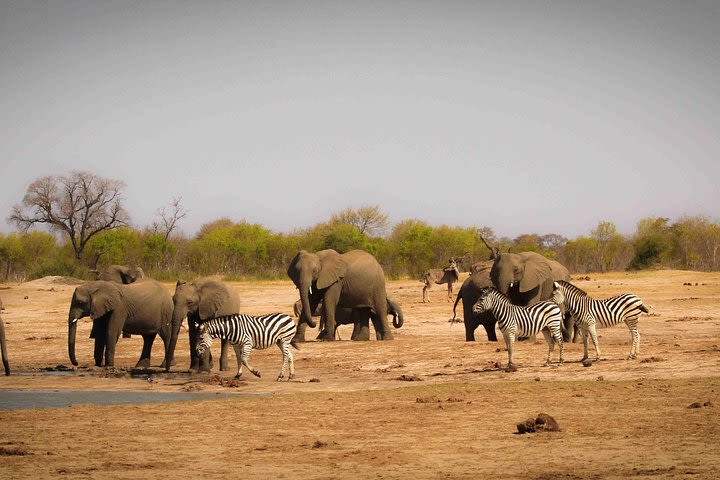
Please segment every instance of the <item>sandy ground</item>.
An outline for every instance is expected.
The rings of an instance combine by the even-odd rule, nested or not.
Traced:
[[[508,362],[504,344],[487,342],[480,328],[477,342],[464,342],[464,325],[447,322],[453,313],[440,285],[431,290],[432,303],[423,305],[420,281],[393,281],[387,290],[401,302],[407,322],[392,342],[350,342],[351,326],[340,327],[341,342],[307,342],[295,353],[297,378],[284,384],[274,381],[282,363],[279,350],[253,351],[252,358],[264,375],[233,381],[235,358],[230,358],[231,371],[189,376],[186,332],[179,343],[175,373],[152,372],[152,382],[128,374],[140,355],[141,338],[121,339],[116,357],[117,373],[93,368],[89,318],[79,322],[77,348],[80,367],[73,375],[42,374],[42,369],[70,366],[67,351],[67,311],[74,286],[67,279],[47,278],[28,283],[0,285],[12,375],[0,378],[0,390],[189,391],[238,393],[227,399],[106,406],[77,404],[68,408],[0,410],[0,478],[270,478],[527,478],[536,479],[675,478],[720,479],[720,273],[662,271],[592,275],[575,283],[598,299],[626,291],[638,294],[653,310],[640,319],[641,353],[638,360],[626,360],[631,338],[625,325],[599,331],[603,360],[588,367],[581,366],[582,344],[566,344],[566,364],[542,367],[547,348],[543,340],[516,344],[517,372],[508,373],[498,367]],[[245,313],[290,312],[298,292],[287,282],[238,282]],[[517,435],[516,424],[541,412],[557,419],[562,431]],[[160,365],[163,348],[159,338],[153,350],[153,365]],[[308,330],[309,341],[317,332]]]

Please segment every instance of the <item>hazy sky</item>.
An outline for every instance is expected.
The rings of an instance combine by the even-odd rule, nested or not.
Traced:
[[[589,233],[602,220],[614,221],[621,233],[632,234],[639,219],[650,216],[706,215],[716,222],[720,209],[720,2],[639,0],[611,1],[254,2],[228,1],[0,1],[0,231],[13,231],[6,218],[36,177],[79,169],[126,181],[125,204],[136,227],[150,224],[157,208],[179,195],[190,212],[181,229],[191,235],[205,222],[222,217],[261,223],[278,232],[313,225],[343,208],[378,203],[394,222],[417,217],[433,225],[490,226],[498,236],[556,233],[572,238]]]

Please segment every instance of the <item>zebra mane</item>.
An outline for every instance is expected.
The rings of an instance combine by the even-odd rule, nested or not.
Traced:
[[[558,283],[567,289],[574,292],[575,293],[580,296],[588,296],[587,292],[581,289],[575,285],[567,281],[561,280],[559,280]]]
[[[505,294],[496,288],[494,287],[483,287],[482,290],[481,296],[485,296],[490,293],[494,292],[502,299],[506,300],[511,303],[512,303],[509,297]]]

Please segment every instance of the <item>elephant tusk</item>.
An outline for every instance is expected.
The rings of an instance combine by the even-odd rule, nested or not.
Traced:
[[[309,294],[311,295],[313,294],[312,290],[312,286],[310,286],[309,289]]]
[[[512,288],[514,284],[514,282],[510,282],[509,287]]]
[[[78,318],[74,318],[71,323],[76,323],[78,320]]]

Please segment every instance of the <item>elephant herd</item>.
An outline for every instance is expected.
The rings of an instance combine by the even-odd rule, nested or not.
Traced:
[[[191,370],[208,371],[212,368],[212,358],[209,352],[199,357],[195,350],[199,325],[212,318],[240,312],[240,296],[236,289],[218,280],[201,278],[192,282],[178,281],[173,295],[160,283],[146,276],[141,268],[113,265],[97,275],[98,279],[78,286],[73,293],[68,314],[68,354],[73,365],[78,365],[75,353],[77,321],[88,315],[92,320],[90,338],[94,339],[94,362],[96,366],[114,366],[115,347],[120,336],[142,335],[143,348],[135,368],[149,368],[152,346],[158,334],[163,342],[165,352],[161,367],[169,370],[174,363],[174,354],[182,324],[187,320]],[[394,338],[387,316],[392,315],[394,328],[401,328],[405,320],[399,303],[387,294],[383,269],[373,255],[361,250],[353,250],[342,254],[330,249],[316,252],[300,251],[290,262],[287,274],[299,291],[299,298],[294,307],[298,323],[294,342],[304,342],[306,327],[316,327],[315,317],[319,317],[321,325],[318,340],[335,340],[337,325],[354,324],[352,340],[369,340],[369,324],[372,320],[377,340],[390,340]],[[476,329],[482,324],[489,340],[496,341],[495,318],[490,313],[474,314],[473,307],[483,288],[494,286],[518,305],[529,305],[551,298],[554,281],[570,279],[568,270],[559,263],[532,252],[517,253],[496,253],[494,260],[473,264],[471,273],[459,290],[453,311],[462,299],[466,340],[474,342]],[[9,375],[3,325],[0,318],[0,336],[5,372]],[[220,358],[220,370],[227,370],[228,343],[223,342]],[[572,322],[568,320],[564,324],[563,336],[572,336]]]

